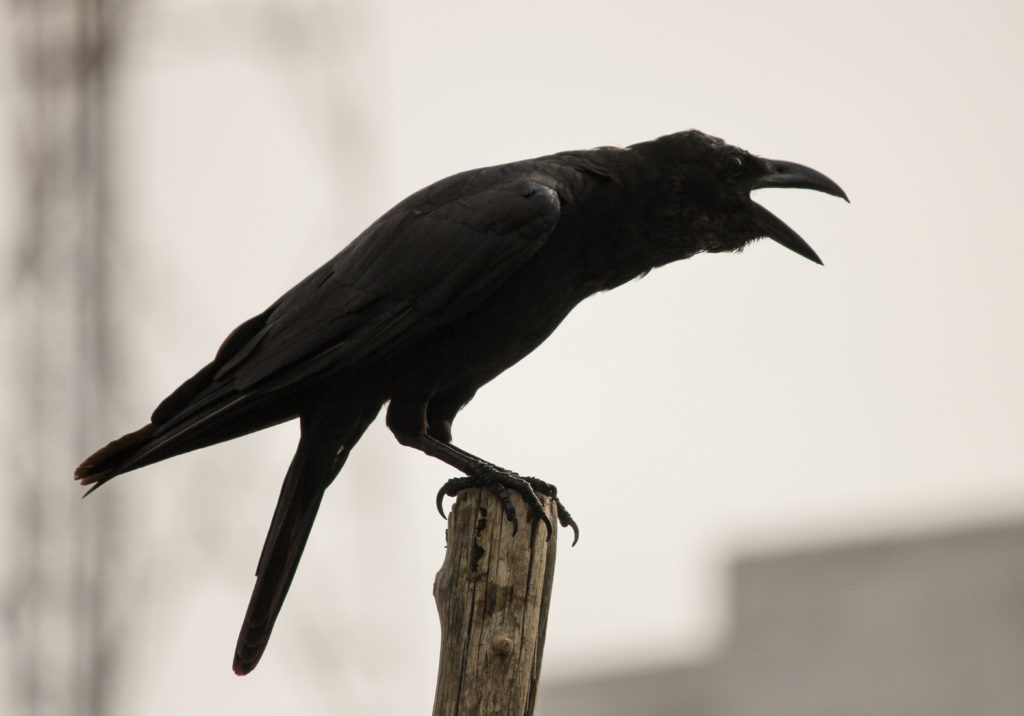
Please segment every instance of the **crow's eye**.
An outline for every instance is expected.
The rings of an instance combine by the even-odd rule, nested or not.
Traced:
[[[743,173],[744,167],[744,163],[743,158],[737,155],[733,155],[727,160],[726,165],[727,171],[733,176],[738,176]]]

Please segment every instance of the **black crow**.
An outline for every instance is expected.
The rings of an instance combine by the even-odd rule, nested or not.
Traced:
[[[256,582],[236,648],[234,671],[248,674],[260,659],[294,574],[323,495],[364,431],[387,402],[387,424],[399,442],[442,460],[466,475],[442,486],[438,499],[471,485],[485,486],[502,498],[508,519],[519,525],[506,490],[522,493],[533,515],[547,522],[536,493],[555,495],[552,485],[492,465],[452,444],[451,424],[480,387],[535,349],[582,299],[640,276],[658,266],[703,252],[736,251],[764,236],[819,264],[819,257],[795,231],[749,197],[752,190],[770,187],[806,188],[846,199],[841,187],[821,173],[796,163],[763,159],[697,131],[685,131],[628,147],[572,151],[459,173],[416,192],[382,216],[339,253],[256,316],[242,323],[228,336],[212,360],[158,405],[148,425],[107,445],[85,460],[74,474],[83,484],[99,486],[117,475],[192,450],[298,418],[302,435],[285,480],[256,571]],[[559,502],[559,520],[576,531],[576,524]]]

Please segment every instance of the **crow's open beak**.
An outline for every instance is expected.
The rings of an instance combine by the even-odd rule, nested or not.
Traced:
[[[850,201],[844,191],[832,180],[825,175],[809,167],[791,162],[775,160],[764,160],[767,166],[765,173],[753,183],[752,189],[771,188],[799,188],[815,190]],[[752,203],[754,221],[768,236],[783,246],[808,259],[821,265],[822,261],[806,241],[780,219],[759,204]]]

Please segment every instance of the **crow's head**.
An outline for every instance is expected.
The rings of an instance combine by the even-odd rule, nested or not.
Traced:
[[[676,189],[689,231],[699,242],[699,250],[711,252],[737,251],[754,239],[768,237],[798,254],[819,264],[821,260],[808,243],[780,219],[750,198],[750,193],[756,189],[775,187],[812,189],[848,200],[844,191],[833,181],[822,173],[803,165],[786,161],[763,159],[694,129],[660,138],[650,145],[667,145],[672,148],[661,156],[671,157],[671,172],[677,183]]]

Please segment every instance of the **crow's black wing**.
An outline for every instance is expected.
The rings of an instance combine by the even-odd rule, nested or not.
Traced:
[[[379,219],[329,262],[302,281],[261,314],[241,325],[225,342],[214,361],[166,399],[154,413],[154,422],[176,424],[254,391],[276,390],[318,374],[339,371],[385,356],[474,308],[538,250],[558,222],[561,206],[556,190],[521,171],[488,176],[484,170],[454,176],[411,196]]]
[[[324,371],[340,370],[388,354],[475,307],[537,251],[559,220],[560,204],[555,190],[529,179],[519,179],[471,193],[426,209],[399,209],[384,216],[328,264],[285,296],[267,316],[265,326],[216,373],[215,381],[230,377],[236,390],[245,390],[269,378],[276,388]]]

